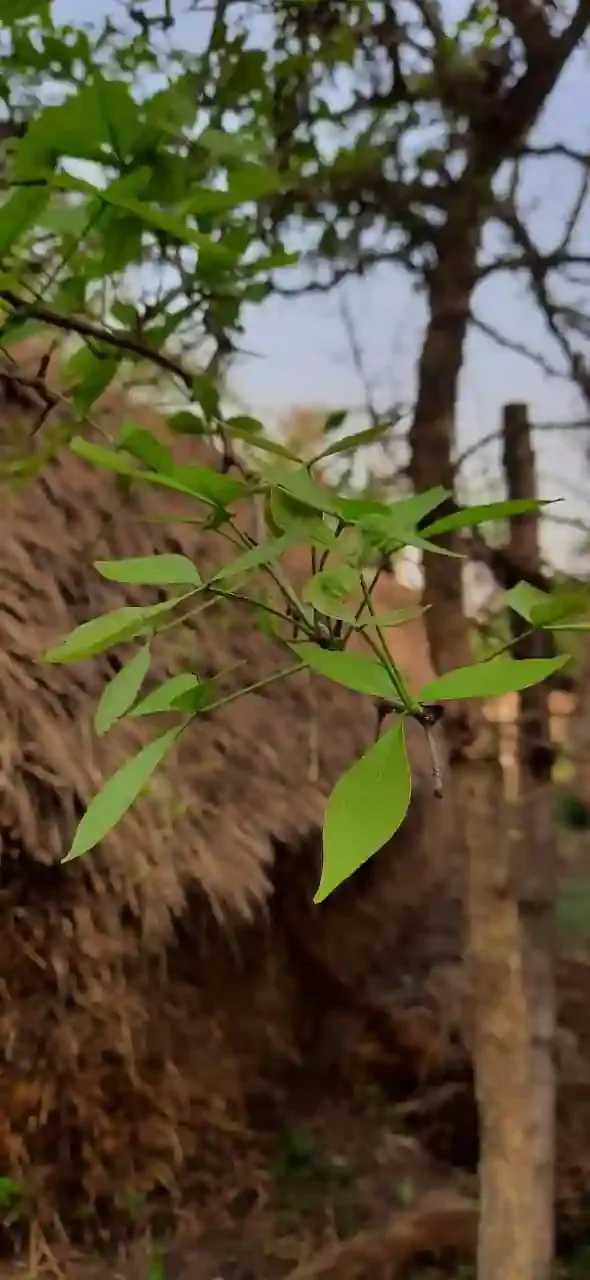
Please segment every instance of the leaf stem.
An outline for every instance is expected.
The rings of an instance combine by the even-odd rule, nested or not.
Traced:
[[[382,630],[375,621],[374,627],[377,638],[377,642],[363,630],[362,634],[364,638],[385,666],[391,678],[397,693],[407,711],[413,713],[418,709],[418,705],[412,696],[403,678],[391,656]],[[371,596],[361,571],[360,580],[365,604],[372,618],[375,618]]]
[[[201,714],[208,715],[251,693],[257,692],[281,680],[285,679],[306,669],[306,663],[299,663],[281,671],[272,674],[221,698],[207,706]]]

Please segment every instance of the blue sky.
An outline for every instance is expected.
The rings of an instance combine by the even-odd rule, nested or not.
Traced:
[[[297,301],[274,298],[251,314],[245,344],[257,357],[243,360],[235,376],[241,394],[261,415],[303,404],[339,406],[362,403],[362,389],[353,368],[336,297],[315,294]],[[504,350],[475,331],[470,338],[462,381],[459,416],[459,446],[461,450],[493,431],[499,422],[502,404],[509,399],[527,401],[535,422],[560,421],[580,417],[581,407],[571,386],[551,378],[516,353]],[[389,400],[411,401],[425,309],[402,271],[383,267],[369,280],[351,282],[346,288],[346,302],[366,358],[366,368]],[[572,58],[550,102],[537,133],[539,141],[567,143],[590,151],[590,80],[587,50]],[[590,519],[590,499],[584,502],[583,491],[588,475],[579,434],[538,432],[539,464],[543,496],[565,498],[561,513]],[[478,294],[477,310],[487,323],[551,357],[555,354],[534,309],[525,297],[524,281],[497,275]],[[567,161],[550,159],[538,162],[527,180],[526,195],[535,206],[534,223],[537,233],[549,242],[558,235],[574,174]],[[182,15],[175,37],[186,38],[186,47],[198,50],[207,31],[203,14]],[[490,448],[479,456],[474,483],[480,483],[484,471],[493,481],[497,473],[497,454]],[[75,23],[80,20],[79,0],[56,0],[54,10],[57,20]],[[566,530],[552,525],[551,540],[562,564],[570,541]],[[113,9],[116,0],[93,0],[92,18]],[[584,243],[590,247],[590,207],[586,209],[583,230]],[[447,11],[455,17],[463,7],[462,0],[447,0]]]

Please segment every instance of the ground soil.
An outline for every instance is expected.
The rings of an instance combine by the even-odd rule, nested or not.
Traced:
[[[455,1174],[429,1157],[417,1139],[406,1133],[403,1113],[372,1090],[347,1111],[340,1102],[316,1120],[302,1120],[277,1134],[266,1170],[261,1167],[258,1185],[242,1192],[228,1211],[224,1229],[199,1231],[196,1215],[182,1212],[175,1240],[154,1244],[138,1210],[137,1239],[100,1258],[52,1237],[51,1243],[34,1228],[21,1257],[0,1266],[0,1280],[62,1280],[176,1280],[279,1280],[329,1242],[349,1238],[367,1226],[378,1225],[397,1206],[401,1209],[411,1205],[432,1188],[453,1185],[472,1193],[472,1180],[466,1175]]]
[[[195,1214],[188,1209],[180,1212],[175,1239],[154,1241],[150,1226],[142,1222],[140,1206],[134,1240],[100,1252],[75,1249],[55,1231],[50,1241],[33,1227],[20,1257],[0,1263],[0,1280],[280,1280],[331,1242],[349,1239],[365,1228],[381,1224],[398,1207],[401,1212],[435,1189],[451,1189],[471,1197],[474,1192],[474,1176],[455,1171],[431,1158],[417,1139],[406,1132],[407,1110],[390,1105],[376,1089],[350,1107],[336,1104],[318,1119],[300,1119],[298,1125],[286,1126],[268,1151],[269,1163],[249,1192],[243,1190],[226,1212],[224,1228],[200,1230]],[[474,1273],[468,1260],[426,1258],[411,1273],[409,1280],[473,1280]],[[586,1252],[556,1269],[556,1280],[580,1280],[590,1274],[590,1256]]]

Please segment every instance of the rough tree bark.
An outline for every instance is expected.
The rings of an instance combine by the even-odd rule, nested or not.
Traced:
[[[518,903],[511,884],[510,847],[499,826],[503,810],[503,781],[492,731],[476,703],[448,707],[445,718],[458,832],[463,838],[467,863],[466,909],[472,1006],[471,1033],[481,1136],[478,1280],[539,1280],[533,1264],[534,1241],[524,1222],[523,1199],[531,1164],[528,1134],[519,1121],[527,1082],[527,1001],[520,954]],[[430,278],[430,322],[420,362],[418,398],[411,432],[412,478],[417,491],[439,483],[453,489],[451,448],[454,435],[454,415],[479,243],[479,224],[476,210],[441,247],[439,265]],[[461,561],[432,555],[425,564],[425,602],[431,606],[425,617],[434,665],[441,671],[468,664],[471,659],[463,602]]]
[[[477,1280],[547,1280],[551,1266],[551,1230],[540,1235],[535,1193],[546,1152],[546,1132],[540,1118],[532,1133],[527,1116],[542,1113],[541,1084],[531,1111],[522,1105],[531,1091],[530,1045],[537,1032],[529,1011],[530,977],[522,949],[518,894],[512,872],[510,839],[497,828],[502,816],[500,768],[492,736],[478,707],[449,708],[446,718],[457,823],[464,840],[467,862],[467,905],[468,951],[472,989],[472,1039],[481,1139],[480,1172],[480,1219],[477,1256]],[[523,0],[497,0],[501,16],[512,24],[526,47],[526,71],[474,127],[466,147],[466,164],[448,199],[445,222],[433,236],[435,262],[426,275],[430,314],[419,367],[417,404],[410,434],[412,479],[417,491],[440,484],[452,490],[456,403],[472,297],[477,280],[478,248],[495,175],[504,161],[514,155],[538,117],[565,64],[590,25],[590,0],[579,0],[570,22],[556,35],[552,32],[550,8]],[[434,664],[441,672],[471,660],[463,611],[460,561],[429,555],[425,564],[426,625]]]
[[[580,656],[576,703],[571,725],[569,744],[573,759],[575,784],[576,793],[590,811],[590,640],[584,636]]]
[[[527,999],[528,1058],[528,1087],[523,1098],[522,1124],[528,1128],[530,1159],[527,1218],[532,1227],[536,1250],[534,1275],[544,1276],[552,1259],[554,1240],[555,1049],[555,984],[554,933],[556,882],[556,851],[551,812],[551,779],[554,760],[548,688],[543,683],[521,693],[517,748],[519,779],[519,805],[510,833],[514,839],[514,869],[518,894],[523,972]],[[510,404],[505,407],[503,427],[503,457],[508,497],[512,499],[537,497],[535,458],[531,429],[525,404]],[[535,512],[511,521],[509,547],[511,558],[524,572],[540,572],[539,517]],[[515,657],[524,659],[542,656],[543,634],[527,634],[527,625],[516,615],[511,616]]]

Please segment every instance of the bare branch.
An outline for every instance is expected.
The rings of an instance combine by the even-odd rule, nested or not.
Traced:
[[[584,166],[590,166],[590,151],[582,151],[563,143],[559,142],[550,144],[523,145],[515,154],[516,158],[544,160],[554,158],[563,158]]]
[[[525,45],[527,60],[526,70],[514,86],[498,96],[498,100],[478,132],[477,141],[467,170],[470,181],[492,176],[502,162],[519,153],[526,135],[533,126],[555,85],[559,73],[590,27],[590,0],[579,0],[570,22],[559,35],[553,36],[539,6],[528,0],[499,0],[502,16],[509,20]]]
[[[524,45],[527,53],[532,52],[537,55],[544,48],[550,48],[553,42],[551,30],[541,7],[530,0],[498,0],[498,11],[501,17],[510,22],[516,33]]]
[[[362,350],[355,327],[353,319],[344,295],[340,299],[339,309],[341,318],[348,342],[354,367],[362,387],[365,400],[365,409],[373,426],[377,426],[381,420],[374,401],[371,385],[366,369]]]
[[[477,315],[472,310],[470,316],[470,323],[498,345],[534,363],[550,378],[566,380],[572,375],[570,370],[565,371],[554,365],[544,357],[541,353],[530,348],[518,340],[503,333],[494,326]]]

